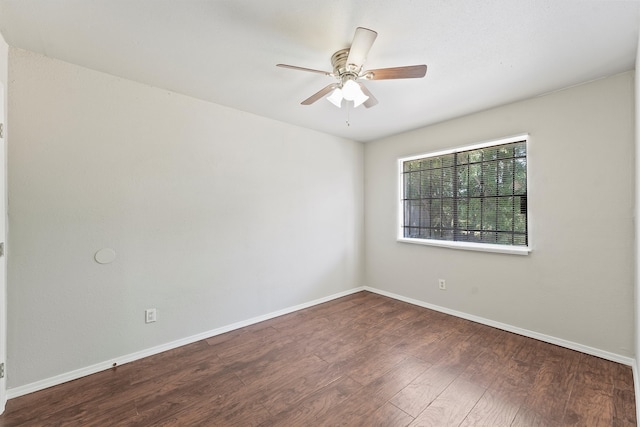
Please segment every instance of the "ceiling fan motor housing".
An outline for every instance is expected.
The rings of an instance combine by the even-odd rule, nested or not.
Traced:
[[[360,69],[352,64],[347,64],[347,61],[350,50],[349,48],[345,48],[338,51],[333,54],[331,58],[331,62],[333,67],[333,72],[334,76],[340,80],[343,85],[347,80],[356,80],[359,76]]]

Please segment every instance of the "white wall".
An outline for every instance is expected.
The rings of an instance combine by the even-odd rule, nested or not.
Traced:
[[[640,253],[640,173],[637,173],[640,169],[640,75],[638,72],[640,65],[640,38],[639,38],[636,55],[635,78],[635,137],[635,210],[634,214],[635,234],[635,296],[634,300],[635,314],[635,332],[634,336],[635,340],[635,362],[633,367],[635,388],[637,419],[640,419],[640,381],[638,369],[638,358],[640,354]]]
[[[2,35],[0,33],[0,82],[6,87],[7,82],[8,68],[8,52],[9,48]]]
[[[634,112],[634,74],[630,72],[558,92],[453,120],[365,145],[365,185],[366,285],[421,301],[626,357],[634,356]],[[523,133],[530,132],[529,161],[529,207],[531,214],[533,252],[527,256],[482,253],[409,244],[396,242],[398,193],[397,158]],[[438,291],[437,278],[447,279],[447,291]]]
[[[5,361],[7,356],[6,341],[6,256],[0,259],[0,362]],[[2,106],[2,116],[0,120],[5,125],[4,134],[4,141],[7,141],[7,93],[8,71],[8,52],[9,48],[1,34],[0,36],[0,81],[4,94],[4,103]],[[1,147],[2,160],[4,169],[0,178],[0,187],[2,191],[0,203],[2,215],[0,226],[0,240],[5,240],[6,220],[4,209],[6,205],[6,143],[3,143]],[[0,380],[0,414],[4,411],[6,400],[6,377]]]
[[[361,286],[363,274],[363,149],[362,145],[106,75],[11,47],[9,57],[10,91],[8,104],[13,136],[9,150],[10,247],[8,300],[9,306],[9,388],[14,388],[131,353]],[[100,265],[93,260],[95,251],[105,247],[114,249],[118,256],[112,264]],[[145,308],[157,307],[159,322],[147,325],[143,321]]]

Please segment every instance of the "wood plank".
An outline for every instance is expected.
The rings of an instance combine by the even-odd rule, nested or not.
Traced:
[[[579,368],[576,373],[575,380],[562,423],[568,426],[579,426],[586,425],[595,427],[602,426],[611,426],[614,418],[613,395],[613,365],[609,362],[598,358],[581,356]]]
[[[560,421],[558,420],[548,418],[537,412],[528,408],[523,405],[520,408],[511,426],[512,427],[561,427]]]
[[[567,426],[588,426],[593,427],[608,426],[612,425],[614,416],[613,409],[612,394],[604,391],[599,387],[593,388],[584,384],[576,384],[571,394],[563,419],[563,424]]]
[[[633,390],[614,388],[613,402],[614,414],[614,419],[613,424],[626,425],[637,425],[636,414],[636,409],[634,404],[633,404],[635,397]]]
[[[344,360],[336,364],[344,373],[363,385],[367,385],[406,359],[409,355],[399,352],[393,351],[393,348],[383,343],[374,342]]]
[[[461,377],[484,387],[487,388],[499,379],[500,375],[504,373],[505,366],[509,361],[504,359],[491,351],[482,351],[472,363],[469,363],[465,370],[461,373]]]
[[[403,411],[387,402],[386,404],[379,408],[373,413],[364,417],[361,425],[369,427],[404,427],[409,425],[414,419]]]
[[[492,352],[505,359],[510,358],[519,359],[515,356],[519,353],[521,348],[525,346],[530,346],[535,340],[511,333],[503,331],[500,331],[500,335],[499,339],[495,340],[490,348]]]
[[[400,418],[393,423],[400,423],[408,418],[413,421],[413,418],[396,407],[397,411],[390,411],[388,407],[384,412],[376,413],[380,408],[384,407],[389,399],[413,381],[416,377],[429,368],[429,364],[419,359],[409,358],[401,362],[393,369],[381,375],[374,381],[359,390],[343,402],[335,407],[333,411],[322,420],[320,424],[329,426],[334,425],[367,425],[381,421],[381,417],[389,411],[394,420]],[[398,411],[405,415],[401,417]]]
[[[313,425],[316,420],[326,418],[336,406],[362,388],[360,384],[348,377],[340,377],[339,379],[331,383],[303,399],[296,405],[278,414],[267,421],[262,425],[302,426],[309,425]]]
[[[471,410],[460,425],[462,427],[486,426],[499,427],[507,427],[511,425],[516,415],[520,408],[522,401],[521,399],[513,399],[511,396],[504,393],[489,389]]]
[[[303,373],[295,372],[286,379],[277,384],[273,384],[269,387],[263,389],[256,398],[272,415],[277,415],[287,410],[300,404],[300,402],[312,394],[341,378],[342,374],[341,370],[332,365],[323,362],[323,364],[314,366],[314,369],[308,369]]]
[[[612,377],[613,375],[614,388],[622,390],[628,390],[633,391],[634,389],[633,377],[632,368],[618,363],[614,363]]]
[[[557,349],[546,346],[536,345],[538,353],[531,361],[536,364],[542,358],[538,355],[543,355],[544,359],[538,372],[524,405],[529,409],[539,414],[543,418],[550,420],[563,420],[565,409],[574,384],[581,354],[573,351],[559,351],[565,349]]]
[[[416,417],[438,397],[458,376],[458,372],[453,372],[446,368],[434,365],[419,376],[390,400],[391,403],[411,416]]]
[[[242,382],[235,376],[233,372],[223,371],[214,376],[204,376],[199,380],[185,383],[173,390],[169,388],[158,390],[148,389],[146,394],[138,397],[135,401],[136,408],[139,416],[143,421],[142,425],[156,425],[167,419],[186,419],[192,416],[197,416],[199,407],[205,403],[213,408],[223,408],[229,405],[237,394],[244,392]],[[207,396],[207,399],[201,399],[200,396]]]
[[[513,359],[508,359],[503,366],[495,381],[488,387],[505,395],[509,395],[511,399],[524,402],[531,391],[540,369],[539,366],[520,361]]]
[[[418,416],[410,425],[411,427],[432,426],[459,426],[482,397],[486,390],[485,388],[462,378],[458,378],[448,387],[422,412]]]
[[[346,333],[339,335],[332,339],[325,340],[324,344],[315,350],[314,354],[326,361],[331,363],[341,361],[351,357],[360,351],[366,350],[367,348],[378,344],[383,346],[386,344],[379,343],[369,335],[357,330],[351,330]]]
[[[130,378],[126,371],[119,369],[105,371],[73,381],[69,382],[15,399],[8,400],[5,412],[0,418],[0,427],[6,419],[6,425],[37,425],[38,423],[34,421],[46,416],[53,419],[67,409],[83,403],[94,404],[114,395],[116,390],[129,391]]]

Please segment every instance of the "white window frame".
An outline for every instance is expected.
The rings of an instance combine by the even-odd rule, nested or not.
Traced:
[[[498,145],[521,141],[525,141],[527,148],[527,200],[530,201],[530,142],[529,133],[517,135],[440,151],[426,153],[399,158],[397,161],[398,175],[397,173],[398,185],[397,241],[403,243],[417,244],[447,248],[497,253],[523,255],[528,255],[532,250],[531,215],[530,203],[527,203],[527,246],[518,246],[495,244],[466,242],[442,240],[410,238],[404,237],[404,213],[403,198],[404,194],[403,175],[403,163],[407,161],[414,160],[426,157],[434,157],[453,153],[478,149]]]

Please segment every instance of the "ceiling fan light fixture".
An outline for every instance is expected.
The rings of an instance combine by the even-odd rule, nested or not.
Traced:
[[[353,101],[358,98],[360,98],[364,95],[359,85],[352,79],[348,79],[343,83],[342,90],[342,95],[345,99],[349,101]]]
[[[356,96],[353,101],[354,103],[354,108],[356,108],[365,102],[369,99],[369,96],[365,95],[360,89],[359,95]]]
[[[343,97],[343,91],[339,88],[337,88],[333,90],[333,91],[326,99],[337,107],[340,108],[342,103]]]

